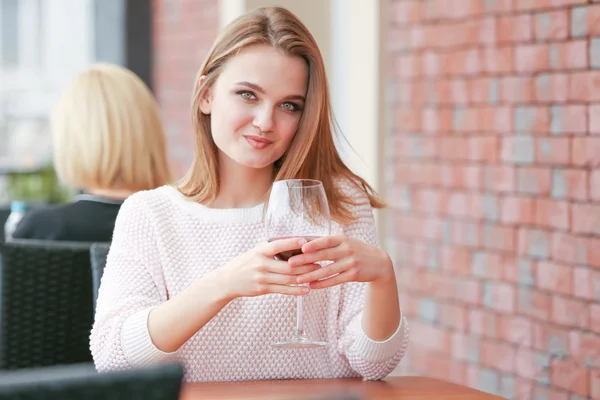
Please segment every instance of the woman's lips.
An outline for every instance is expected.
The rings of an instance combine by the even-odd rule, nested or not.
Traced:
[[[270,140],[263,137],[257,136],[244,136],[244,137],[250,145],[252,147],[259,150],[265,148],[274,142]]]

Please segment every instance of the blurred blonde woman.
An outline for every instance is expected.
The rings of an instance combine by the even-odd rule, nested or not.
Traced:
[[[166,155],[166,141],[155,98],[140,78],[129,69],[109,64],[97,64],[78,75],[70,84],[59,99],[51,116],[55,166],[59,178],[64,184],[80,189],[83,193],[77,196],[72,203],[40,209],[27,215],[19,224],[13,238],[107,242],[111,240],[116,217],[123,201],[133,193],[158,187],[169,183],[171,178]]]

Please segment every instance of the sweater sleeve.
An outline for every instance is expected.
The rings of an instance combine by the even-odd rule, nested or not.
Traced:
[[[400,323],[395,333],[385,341],[376,341],[369,338],[362,329],[362,319],[366,289],[368,284],[352,282],[343,284],[341,290],[341,302],[338,320],[338,327],[340,334],[339,349],[347,358],[351,367],[360,375],[369,380],[375,380],[382,379],[393,371],[404,356],[408,343],[409,330],[406,320],[401,314]],[[352,209],[357,218],[354,222],[344,228],[344,234],[375,246],[379,246],[372,209],[365,194],[353,187],[350,192],[353,199],[360,203]]]
[[[167,300],[166,288],[162,277],[159,254],[156,243],[154,226],[145,191],[131,196],[123,203],[115,223],[113,238],[102,278],[97,301],[95,320],[91,333],[90,346],[95,365],[98,371],[118,370],[144,366],[173,360],[177,357],[177,353],[164,353],[153,345],[149,334],[147,324],[148,315],[153,308]]]

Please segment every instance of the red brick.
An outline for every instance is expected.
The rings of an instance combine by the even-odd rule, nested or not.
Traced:
[[[481,208],[481,196],[473,193],[451,192],[448,196],[446,215],[454,217],[466,217],[476,219],[482,215]]]
[[[453,247],[444,247],[441,251],[441,269],[453,274],[467,276],[471,276],[471,254],[469,250],[465,248]]]
[[[588,267],[574,267],[573,274],[573,292],[574,296],[581,298],[595,301],[600,300],[600,271],[594,270]]]
[[[446,276],[431,272],[423,268],[420,268],[415,271],[414,277],[416,282],[414,286],[420,293],[430,297],[436,296],[441,299],[447,299],[452,298],[454,291],[453,283],[449,281]]]
[[[394,110],[395,129],[399,132],[405,132],[412,133],[417,132],[421,130],[421,114],[418,109],[398,106]]]
[[[592,303],[591,305],[590,303],[590,326],[591,330],[597,334],[600,334],[600,304],[596,303]]]
[[[596,167],[600,166],[600,138],[595,138],[573,137],[571,158],[574,165],[583,166],[589,166]]]
[[[516,351],[514,347],[504,343],[483,339],[480,344],[480,362],[483,366],[496,369],[506,373],[513,373],[516,354]]]
[[[517,376],[516,381],[515,395],[514,400],[526,400],[533,399],[535,384],[533,381]]]
[[[514,252],[516,249],[516,230],[514,227],[497,225],[488,224],[483,227],[483,242],[485,248],[495,250],[510,252]]]
[[[414,209],[420,213],[429,214],[438,214],[440,210],[441,192],[437,190],[433,189],[421,189],[415,191],[413,197],[414,205]]]
[[[481,168],[476,165],[457,165],[445,167],[441,174],[441,185],[446,188],[463,189],[477,189],[481,187],[482,175]],[[444,205],[444,210],[447,208]]]
[[[541,195],[545,196],[550,195],[552,183],[552,172],[549,168],[527,167],[522,167],[517,170],[517,191],[520,193]]]
[[[600,5],[595,5],[587,7],[587,33],[591,36],[595,36],[600,34]]]
[[[477,305],[481,304],[482,289],[480,280],[461,278],[455,279],[454,280],[455,289],[454,296],[454,300],[464,303],[472,305]]]
[[[549,69],[550,63],[550,57],[549,46],[542,44],[536,44],[532,45],[516,45],[516,54],[515,58],[516,64],[515,68],[518,73],[532,73],[546,71]]]
[[[534,80],[529,77],[518,77],[509,77],[501,78],[500,83],[500,101],[503,103],[529,103],[535,101]]]
[[[467,331],[468,327],[468,319],[467,321],[468,314],[467,309],[461,305],[458,305],[446,303],[442,303],[440,307],[439,317],[441,326],[452,328],[456,330],[463,331]]]
[[[515,286],[504,282],[495,282],[493,283],[486,283],[484,291],[484,305],[493,310],[510,315],[514,313],[516,306],[516,295]]]
[[[478,247],[480,243],[481,239],[481,228],[479,224],[475,222],[459,221],[454,221],[452,225],[452,229],[451,244],[458,246],[465,247]]]
[[[550,387],[546,384],[538,384],[534,387],[532,399],[562,400],[570,400],[571,398],[569,392],[558,389],[554,387]],[[540,373],[538,380],[549,380],[549,371]]]
[[[514,61],[515,54],[514,47],[510,46],[506,46],[504,47],[486,47],[483,51],[483,56],[484,64],[482,68],[487,72],[492,73],[509,73],[514,71],[515,59]]]
[[[518,376],[528,379],[535,380],[545,373],[540,369],[537,363],[536,356],[536,352],[530,350],[525,348],[518,348],[516,353],[515,362],[515,371]]]
[[[497,329],[500,316],[492,312],[485,310],[474,308],[469,311],[468,321],[469,323],[469,333],[490,338],[498,338],[498,333]]]
[[[501,220],[503,223],[514,224],[533,224],[535,221],[535,216],[534,199],[530,197],[506,196],[501,200]]]
[[[560,232],[554,232],[552,239],[552,258],[556,260],[572,264],[578,264],[594,266],[600,268],[600,254],[597,250],[600,246],[600,238],[592,237],[593,238],[578,237],[571,234],[567,234]]]
[[[414,24],[418,24],[421,20],[422,10],[423,6],[423,2],[415,0],[413,1],[393,2],[390,10],[392,22],[398,25]]]
[[[536,272],[536,286],[541,289],[564,294],[570,296],[573,292],[573,271],[572,267],[554,263],[542,261],[537,263]]]
[[[562,137],[558,138],[550,137],[540,137],[535,139],[535,157],[536,163],[540,164],[561,165],[565,165],[569,164],[570,158],[570,138]]]
[[[573,41],[560,42],[551,44],[551,53],[556,55],[550,59],[550,68],[553,70],[566,70],[587,68],[589,64],[588,45],[587,40],[571,40]]]
[[[586,329],[589,325],[589,309],[586,303],[578,300],[567,299],[567,298],[556,296],[552,296],[552,322],[561,325],[577,328]]]
[[[444,352],[450,349],[450,335],[448,330],[436,327],[416,321],[412,321],[411,330],[413,334],[413,343],[427,349],[440,352]]]
[[[596,169],[591,172],[590,183],[590,198],[594,201],[600,201],[600,169]]]
[[[533,342],[533,325],[530,319],[525,317],[513,315],[500,315],[498,318],[498,338],[504,341],[524,347],[530,347]]]
[[[441,70],[440,67],[440,55],[432,51],[426,51],[422,56],[422,63],[424,70],[424,75],[428,77],[434,77],[438,76]]]
[[[521,283],[521,279],[522,273],[520,266],[521,262],[516,254],[503,253],[499,256],[501,256],[501,268],[503,272],[502,280],[506,282],[513,283]],[[533,273],[533,269],[534,267],[533,263],[528,264],[531,268],[531,273]]]
[[[589,395],[589,385],[588,372],[585,367],[585,366],[573,359],[566,359],[562,360],[554,360],[551,365],[551,380],[553,385],[557,387],[577,394],[585,397]]]
[[[395,76],[402,78],[411,78],[415,77],[420,76],[423,69],[421,63],[421,59],[418,55],[412,54],[402,54],[394,57],[392,61],[393,63],[393,73],[395,73]]]
[[[424,132],[434,134],[450,132],[452,127],[452,111],[448,109],[441,109],[427,108],[423,110],[421,126]],[[430,139],[435,142],[436,148],[439,147],[439,139]]]
[[[588,130],[590,134],[596,135],[600,134],[600,104],[593,104],[588,107]]]
[[[585,102],[600,101],[600,70],[591,70],[589,71],[575,72],[570,75],[569,94],[569,100],[577,102]]]
[[[592,366],[599,367],[600,365],[600,336],[592,333],[579,331],[580,330],[572,330],[569,335],[569,353],[579,364],[588,364]]]
[[[497,19],[497,39],[498,43],[502,43],[506,42],[510,43],[530,41],[533,37],[533,22],[531,14],[522,14],[524,15],[512,16],[502,16]]]
[[[469,103],[474,104],[479,104],[488,103],[489,81],[491,80],[486,77],[482,77],[480,78],[473,78],[467,82],[469,95]]]
[[[565,197],[569,199],[582,200],[588,200],[588,171],[581,169],[561,169],[554,171],[552,195],[559,198]],[[566,193],[562,192],[566,187]],[[592,190],[593,188],[593,182],[592,184]]]
[[[600,399],[600,370],[595,369],[591,369],[589,373],[590,373],[589,380],[590,378],[590,393],[591,399],[596,400]]]
[[[465,161],[469,159],[468,153],[470,148],[468,147],[469,139],[466,137],[453,137],[449,136],[443,138],[440,140],[441,148],[440,157],[445,160]]]
[[[485,166],[483,174],[483,187],[488,190],[500,192],[513,192],[516,187],[516,169],[514,166],[504,165],[492,165],[490,166]]]
[[[519,314],[525,316],[542,320],[548,320],[550,317],[552,309],[552,297],[545,293],[532,289],[520,288],[518,295],[518,306]]]
[[[569,353],[570,345],[571,341],[569,335],[571,331],[569,328],[559,327],[552,325],[547,322],[535,322],[533,325],[533,348],[543,353],[564,354]]]
[[[546,228],[553,228],[565,230],[569,230],[570,202],[553,200],[541,198],[537,198],[535,206],[536,214],[536,224],[541,227]]]
[[[569,78],[567,74],[543,74],[536,77],[535,86],[535,97],[538,102],[551,103],[562,103],[566,102],[568,98],[569,82]]]
[[[480,64],[481,56],[479,50],[475,48],[471,48],[469,49],[465,49],[455,50],[445,54],[444,67],[446,72],[452,75],[477,75],[483,68],[482,64]]]
[[[509,12],[513,10],[513,4],[514,0],[496,0],[498,1],[490,2],[485,4],[485,9],[487,13],[492,13]]]
[[[600,204],[573,204],[571,209],[572,215],[572,228],[573,232],[578,233],[600,235]]]
[[[562,107],[562,129],[561,133],[579,134],[583,134],[587,133],[587,110],[585,106],[581,105],[569,105]]]
[[[468,139],[469,147],[469,161],[480,161],[490,163],[495,163],[498,159],[498,151],[499,141],[496,136],[481,136],[477,137],[471,137]]]
[[[566,39],[569,32],[569,22],[570,14],[568,9],[540,13],[535,16],[535,40]]]
[[[450,353],[453,358],[460,361],[469,361],[469,350],[471,339],[468,335],[462,334],[464,333],[453,332],[451,338],[451,348]]]

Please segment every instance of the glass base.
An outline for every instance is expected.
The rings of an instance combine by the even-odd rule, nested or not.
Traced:
[[[273,343],[272,346],[276,348],[301,349],[302,348],[320,348],[328,346],[328,342],[314,341],[310,339],[305,336],[293,336],[287,341],[283,342]]]

